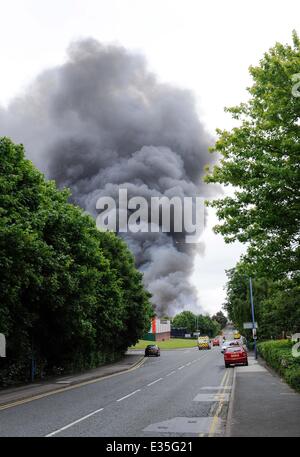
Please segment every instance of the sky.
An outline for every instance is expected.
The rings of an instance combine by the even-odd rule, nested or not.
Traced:
[[[5,106],[11,99],[24,91],[36,75],[44,69],[63,63],[66,57],[66,51],[71,41],[81,38],[92,37],[103,43],[119,44],[146,57],[149,69],[155,73],[161,82],[167,82],[192,91],[196,97],[199,116],[209,132],[214,134],[216,128],[231,128],[233,123],[229,115],[224,112],[224,107],[237,104],[247,99],[247,88],[251,83],[248,71],[249,65],[256,65],[265,52],[277,42],[290,42],[293,28],[300,32],[300,1],[215,0],[206,1],[194,0],[12,0],[0,0],[1,12],[0,43],[1,68],[0,75],[0,105]],[[206,245],[205,254],[196,257],[194,273],[190,280],[197,288],[201,305],[209,314],[218,311],[225,299],[226,270],[234,266],[246,247],[238,243],[226,245],[221,236],[213,234],[212,226],[218,221],[214,213],[210,208],[207,226],[203,238]]]

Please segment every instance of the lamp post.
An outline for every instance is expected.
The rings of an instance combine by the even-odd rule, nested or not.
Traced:
[[[257,338],[256,333],[255,322],[254,307],[253,296],[252,283],[252,279],[253,278],[249,277],[250,299],[251,305],[252,324],[252,328],[254,343],[254,351],[255,359],[257,359],[257,351],[256,340]]]

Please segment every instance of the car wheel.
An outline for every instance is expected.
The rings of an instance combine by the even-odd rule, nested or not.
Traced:
[[[225,363],[225,368],[229,368],[229,364]]]
[[[245,366],[248,366],[248,361],[246,361],[245,364]]]

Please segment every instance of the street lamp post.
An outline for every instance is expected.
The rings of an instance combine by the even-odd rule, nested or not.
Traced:
[[[257,338],[256,335],[255,322],[254,307],[253,296],[252,283],[252,279],[253,278],[249,277],[250,299],[251,305],[252,322],[252,326],[254,343],[254,351],[255,359],[257,359],[257,355],[256,338]]]

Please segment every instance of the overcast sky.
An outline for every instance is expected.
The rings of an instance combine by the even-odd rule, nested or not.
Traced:
[[[41,70],[64,62],[66,49],[72,40],[85,37],[93,37],[104,43],[116,43],[146,55],[150,70],[156,73],[160,81],[169,82],[193,91],[197,100],[199,115],[208,130],[213,133],[216,127],[231,128],[232,122],[229,115],[224,113],[223,106],[231,106],[245,100],[247,96],[246,88],[251,82],[248,73],[249,64],[257,64],[262,55],[277,41],[290,43],[292,30],[300,31],[300,2],[295,0],[278,1],[274,0],[201,0],[0,0],[1,12],[0,43],[1,68],[0,75],[0,104],[6,105],[11,98],[19,94]],[[223,288],[226,282],[225,269],[232,268],[245,248],[238,244],[226,246],[221,237],[213,234],[212,227],[217,220],[211,210],[204,238],[206,245],[205,256],[196,258],[194,276],[190,279],[198,287],[200,304],[210,313],[219,310],[225,297]]]

